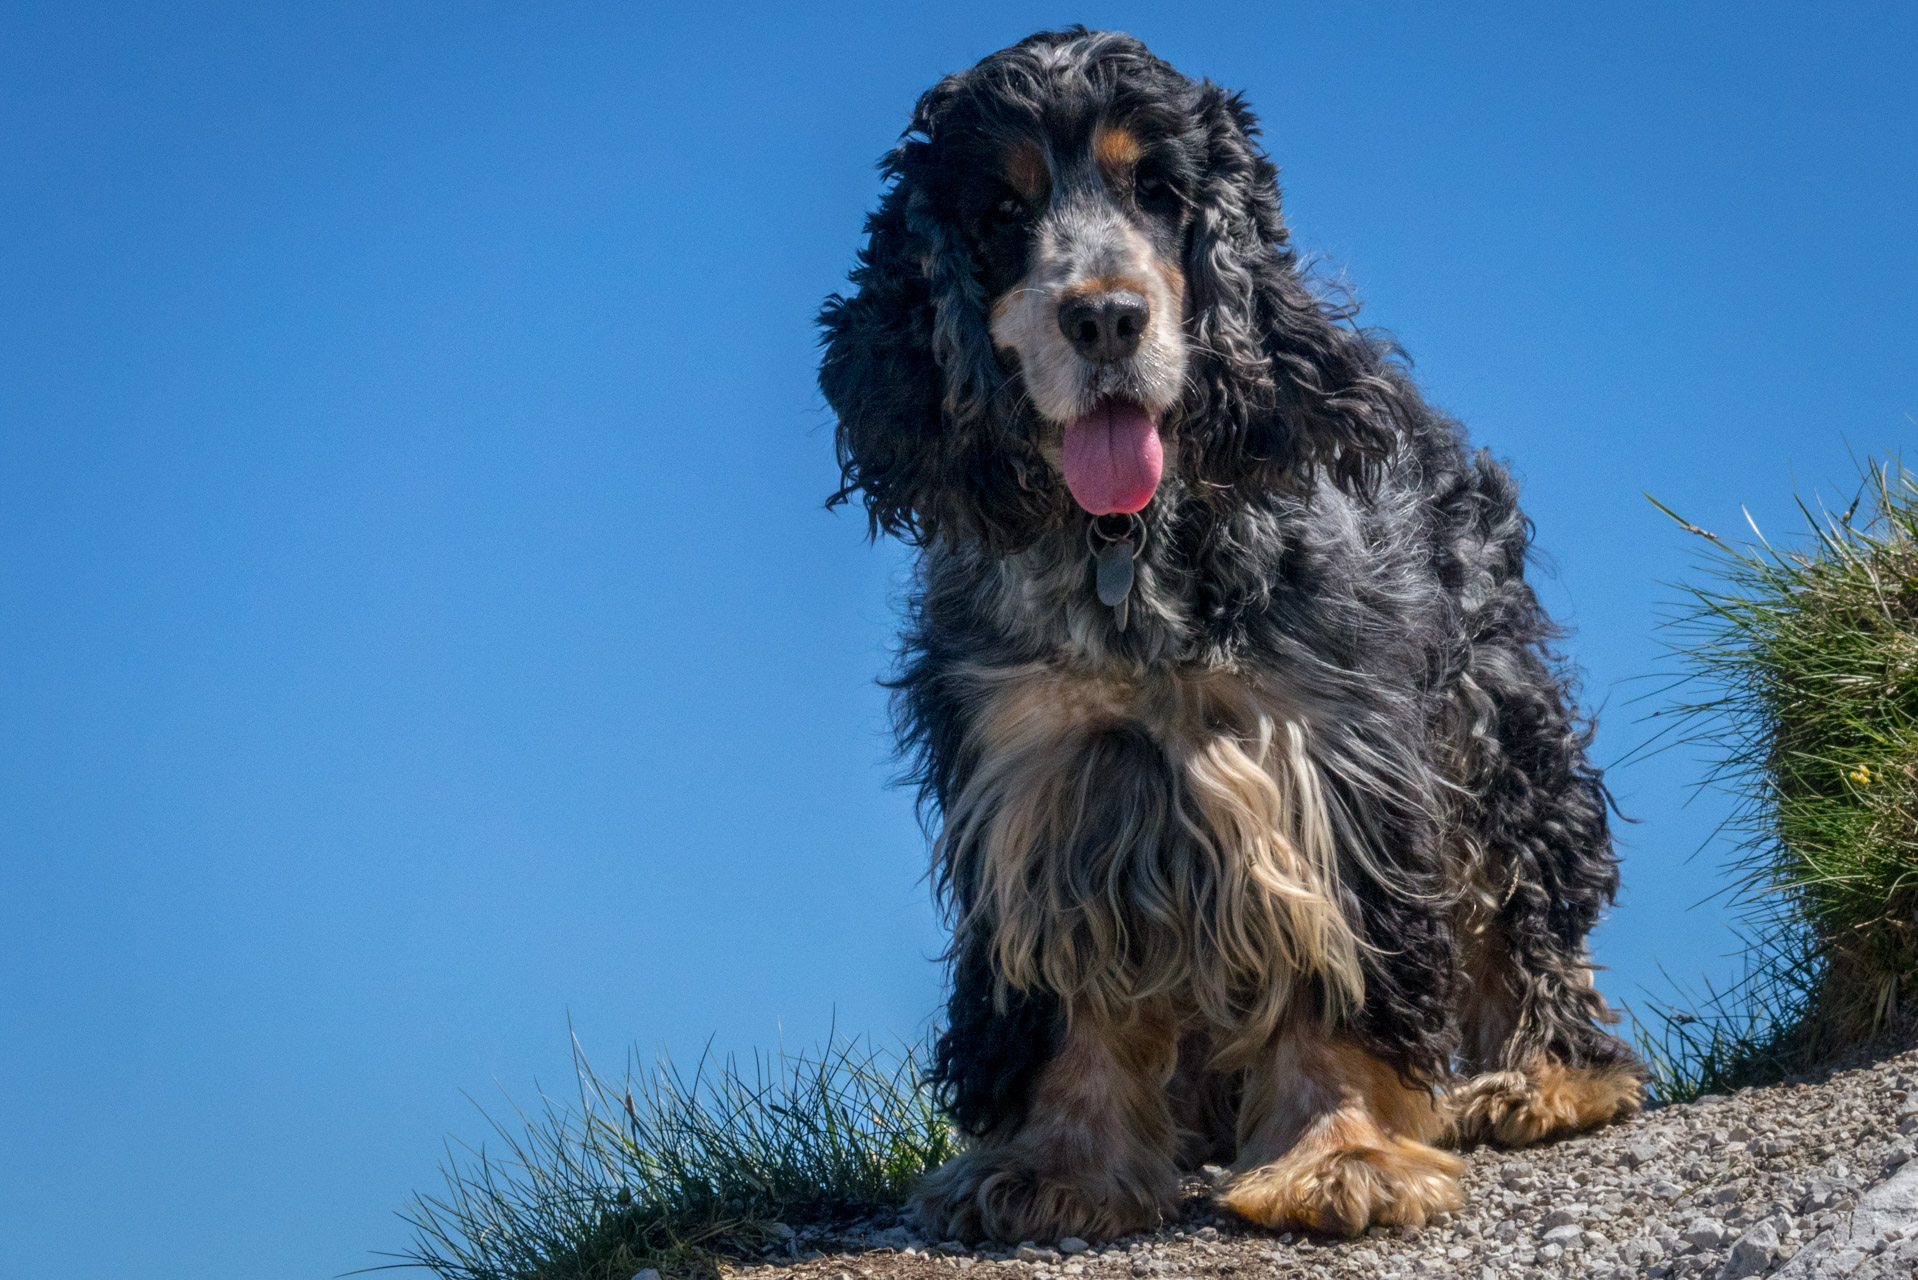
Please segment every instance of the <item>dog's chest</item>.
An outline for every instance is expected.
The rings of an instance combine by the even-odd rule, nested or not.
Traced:
[[[1160,667],[1114,672],[1032,663],[963,672],[973,691],[970,737],[976,765],[948,819],[949,827],[990,827],[995,858],[1099,873],[1107,880],[1128,873],[1158,875],[1183,844],[1200,843],[1211,857],[1237,858],[1277,840],[1318,845],[1327,838],[1306,721],[1280,694],[1236,673]]]
[[[1038,984],[1067,994],[1202,990],[1222,1011],[1289,972],[1356,972],[1352,940],[1335,905],[1337,867],[1319,773],[1310,755],[1308,725],[1279,696],[1234,673],[1154,669],[1118,675],[1037,664],[958,671],[971,690],[970,774],[947,807],[941,852],[969,907],[965,926],[988,930],[1003,973],[1016,985]]]

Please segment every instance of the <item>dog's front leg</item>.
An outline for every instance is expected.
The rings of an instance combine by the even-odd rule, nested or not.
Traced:
[[[1121,1024],[1100,1019],[1085,1010],[1073,1010],[1056,1056],[1042,1069],[1023,1120],[983,1137],[922,1181],[913,1199],[919,1229],[933,1238],[1053,1241],[1073,1235],[1090,1240],[1108,1239],[1155,1225],[1175,1201],[1179,1178],[1172,1158],[1176,1135],[1164,1091],[1177,1059],[1176,1033],[1169,1008],[1136,1009]]]
[[[1372,1224],[1419,1226],[1437,1212],[1459,1208],[1463,1200],[1456,1180],[1466,1167],[1461,1160],[1428,1144],[1444,1135],[1446,1123],[1431,1091],[1407,1088],[1391,1067],[1347,1039],[1327,1035],[1316,1026],[1295,1025],[1281,1032],[1247,1074],[1239,1128],[1240,1152],[1233,1177],[1220,1194],[1226,1206],[1260,1225],[1303,1227],[1336,1235],[1356,1235]]]

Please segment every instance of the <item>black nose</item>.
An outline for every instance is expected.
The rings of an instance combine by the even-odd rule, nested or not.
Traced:
[[[1069,299],[1060,306],[1058,314],[1060,328],[1077,352],[1087,360],[1104,363],[1127,359],[1137,351],[1150,313],[1146,300],[1136,292],[1121,291]]]

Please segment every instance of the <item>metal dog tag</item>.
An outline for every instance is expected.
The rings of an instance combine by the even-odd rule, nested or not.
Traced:
[[[1087,538],[1094,562],[1096,596],[1101,603],[1112,609],[1115,628],[1122,633],[1126,630],[1129,617],[1129,597],[1135,578],[1134,561],[1142,549],[1147,528],[1138,513],[1126,513],[1121,520],[1122,533],[1116,535],[1106,529],[1110,515],[1097,516],[1087,527]]]
[[[1128,598],[1134,579],[1134,544],[1127,538],[1101,546],[1095,554],[1095,583],[1097,597],[1102,604],[1117,608],[1122,607]],[[1120,630],[1124,628],[1123,613],[1119,622]]]

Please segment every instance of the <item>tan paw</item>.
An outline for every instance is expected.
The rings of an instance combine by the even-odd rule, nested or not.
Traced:
[[[1128,1177],[1124,1170],[1104,1169],[1093,1175],[1074,1177],[1038,1170],[1008,1152],[979,1149],[958,1155],[922,1180],[913,1195],[911,1209],[916,1223],[928,1238],[1013,1242],[1057,1240],[1071,1235],[1095,1242],[1155,1227],[1174,1201],[1178,1180],[1170,1163],[1142,1177]]]
[[[1529,1145],[1555,1134],[1589,1129],[1637,1111],[1642,1103],[1643,1086],[1632,1065],[1579,1068],[1544,1061],[1520,1071],[1493,1072],[1477,1076],[1452,1093],[1449,1100],[1461,1142],[1490,1141],[1509,1146]]]
[[[1464,1199],[1456,1181],[1466,1166],[1458,1157],[1404,1137],[1384,1137],[1379,1143],[1353,1147],[1321,1144],[1308,1140],[1277,1161],[1244,1172],[1227,1185],[1220,1197],[1229,1208],[1251,1221],[1269,1227],[1294,1226],[1334,1235],[1355,1236],[1372,1224],[1421,1226],[1435,1213],[1461,1208]]]

